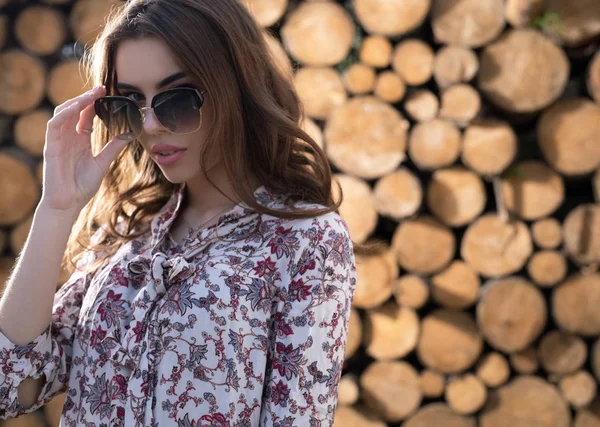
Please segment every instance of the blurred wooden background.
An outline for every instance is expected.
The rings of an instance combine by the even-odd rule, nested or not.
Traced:
[[[600,399],[596,390],[600,373],[600,122],[600,0],[365,0],[330,1],[244,0],[262,27],[278,66],[294,83],[309,115],[304,125],[325,150],[346,196],[341,210],[355,241],[384,240],[385,252],[358,259],[358,280],[335,426],[472,427],[600,427]],[[107,13],[120,0],[0,0],[0,283],[4,283],[26,238],[40,193],[45,126],[55,106],[85,90],[78,63],[85,44],[93,41]],[[37,413],[1,425],[57,425],[63,400],[61,395]]]

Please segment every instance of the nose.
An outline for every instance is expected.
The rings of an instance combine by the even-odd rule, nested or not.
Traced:
[[[143,129],[145,133],[150,135],[158,133],[165,130],[156,117],[151,107],[144,107],[140,108],[141,114],[142,112]]]

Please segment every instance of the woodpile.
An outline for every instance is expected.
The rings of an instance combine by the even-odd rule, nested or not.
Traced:
[[[262,28],[275,66],[293,83],[306,111],[302,126],[325,151],[345,197],[340,209],[354,242],[381,242],[380,250],[357,255],[357,280],[335,420],[335,426],[468,427],[600,427],[600,271],[600,2],[596,0],[357,0],[342,3],[329,0],[242,0]],[[0,0],[0,255],[0,283],[4,283],[26,239],[41,191],[45,128],[55,106],[87,89],[77,65],[83,46],[92,44],[111,8],[122,0],[39,0],[27,2]],[[29,417],[9,421],[14,425],[58,425],[64,393]]]

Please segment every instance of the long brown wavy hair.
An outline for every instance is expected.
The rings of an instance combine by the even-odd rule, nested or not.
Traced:
[[[83,57],[84,72],[93,85],[105,85],[108,94],[116,94],[115,54],[120,41],[151,36],[163,39],[179,61],[183,71],[203,82],[210,91],[215,113],[210,135],[201,155],[204,172],[208,149],[218,149],[236,196],[254,210],[282,218],[306,218],[333,211],[338,212],[343,199],[342,189],[338,184],[339,199],[335,201],[332,192],[332,172],[324,152],[301,127],[304,111],[292,83],[277,67],[266,43],[264,33],[240,0],[131,0],[110,12],[103,31]],[[134,141],[125,148],[111,165],[96,195],[82,210],[73,227],[62,266],[71,272],[88,247],[100,256],[87,269],[93,272],[123,244],[145,233],[144,225],[163,207],[179,186],[168,181],[138,141]],[[290,200],[321,204],[324,210],[272,210],[256,202],[247,175],[251,171],[267,189],[278,194],[290,194]],[[110,138],[96,120],[91,149],[97,155]],[[354,252],[368,250],[366,245],[354,243]],[[91,238],[99,228],[103,228],[102,239]]]

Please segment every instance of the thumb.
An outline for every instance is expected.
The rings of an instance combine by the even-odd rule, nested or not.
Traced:
[[[134,138],[130,137],[123,136],[123,140],[118,137],[111,139],[103,148],[102,150],[96,157],[97,162],[99,163],[103,170],[108,170],[109,166],[119,154]]]

